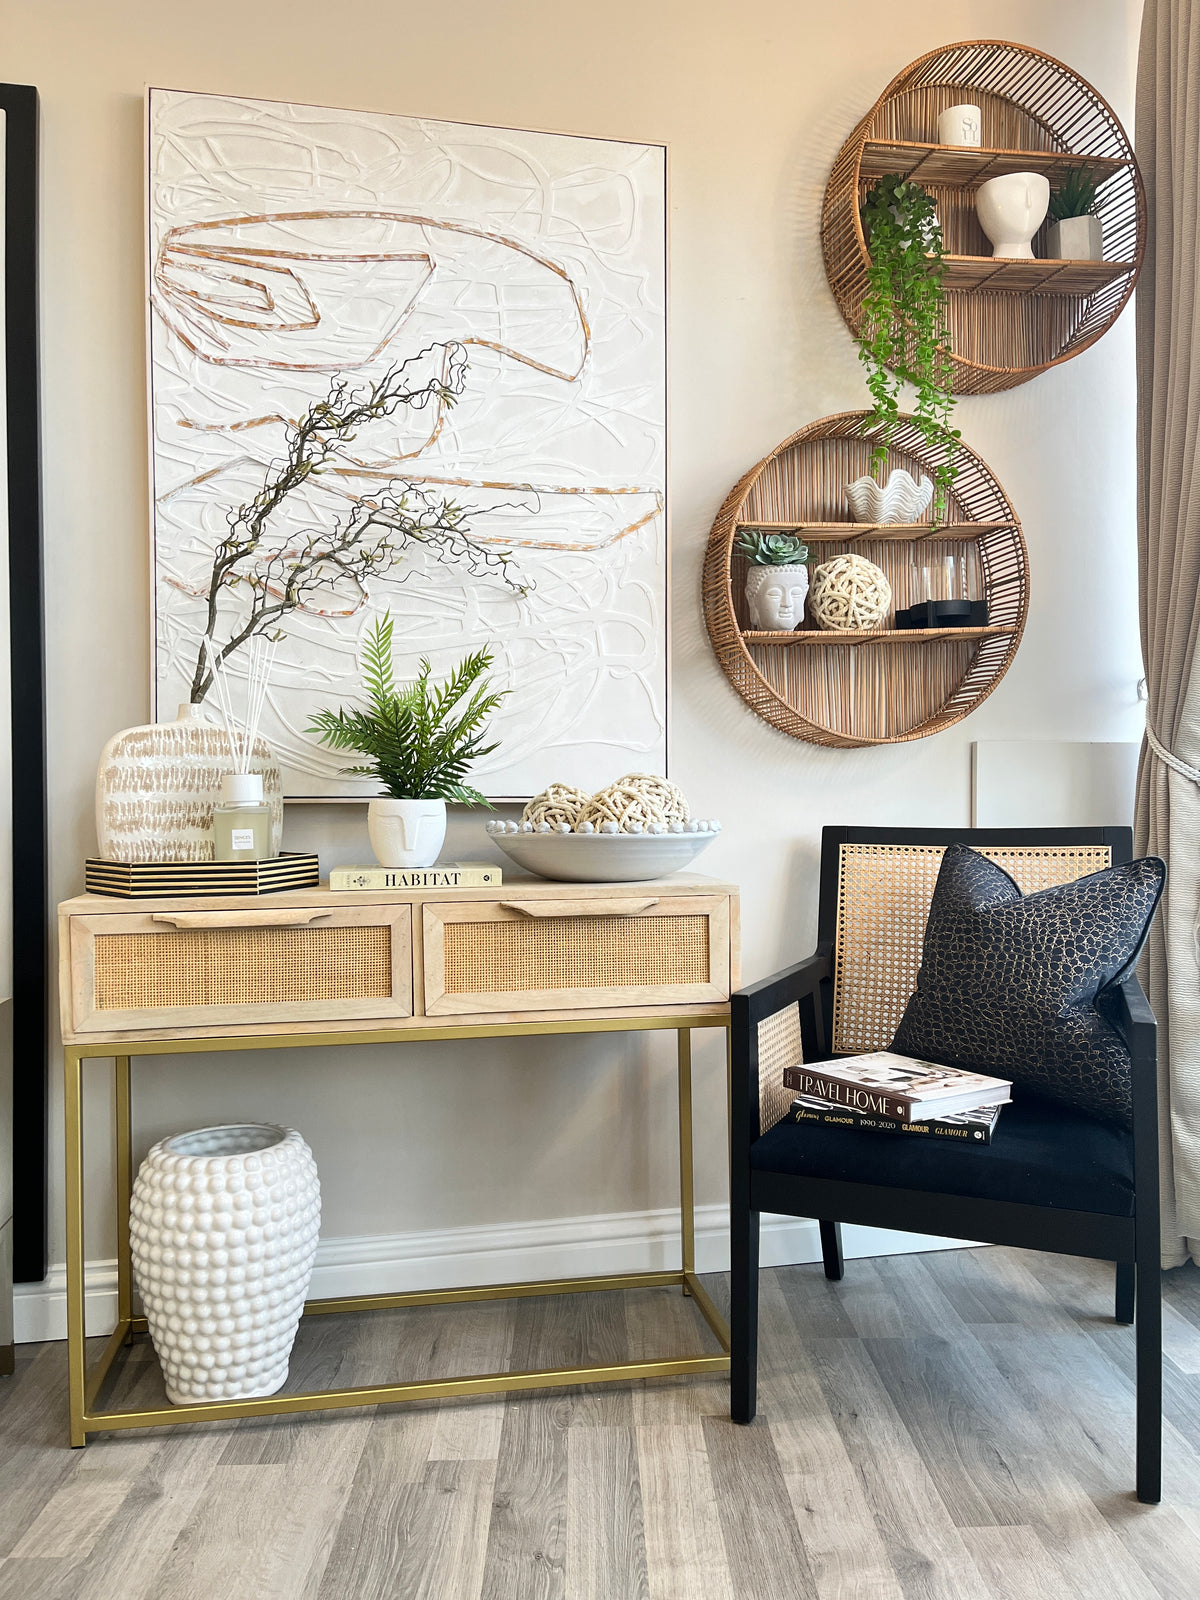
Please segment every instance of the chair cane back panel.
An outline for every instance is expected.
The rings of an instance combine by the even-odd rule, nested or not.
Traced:
[[[831,1048],[836,1053],[863,1053],[888,1048],[916,982],[929,910],[945,846],[863,843],[840,845],[837,915],[833,968],[834,1000]],[[1025,894],[1034,893],[1111,866],[1111,847],[1097,844],[1021,847],[980,847],[980,852],[1008,872]]]

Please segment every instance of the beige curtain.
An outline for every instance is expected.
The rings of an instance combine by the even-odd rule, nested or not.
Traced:
[[[1150,225],[1147,255],[1136,296],[1138,403],[1138,521],[1141,631],[1148,689],[1147,743],[1143,748],[1138,782],[1136,828],[1138,849],[1167,858],[1169,879],[1162,911],[1151,936],[1146,964],[1151,1002],[1158,1018],[1163,1140],[1164,1265],[1179,1265],[1190,1253],[1200,1261],[1200,783],[1200,669],[1196,651],[1200,617],[1200,302],[1196,287],[1200,257],[1200,0],[1145,0],[1139,59],[1135,146],[1147,191]]]

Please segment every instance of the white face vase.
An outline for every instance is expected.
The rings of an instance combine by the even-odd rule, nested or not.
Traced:
[[[963,147],[979,147],[981,142],[981,111],[979,106],[971,104],[960,104],[945,109],[938,117],[938,140],[939,144]]]
[[[775,631],[792,631],[803,621],[805,600],[810,585],[807,566],[775,566],[763,565],[749,567],[746,580],[746,600],[753,627],[758,630]]]
[[[1033,259],[1031,241],[1045,218],[1050,198],[1049,180],[1043,174],[1022,172],[1000,176],[986,181],[976,191],[975,205],[980,224],[993,246],[993,257],[1009,259]]]

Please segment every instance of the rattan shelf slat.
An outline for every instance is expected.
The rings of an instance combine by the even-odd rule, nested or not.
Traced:
[[[950,291],[976,293],[983,290],[1005,294],[1083,296],[1089,295],[1130,274],[1135,269],[1132,262],[1104,261],[1100,262],[1053,258],[1026,260],[950,255],[944,257],[945,269],[943,284]]]
[[[1041,172],[1053,181],[1068,169],[1087,165],[1099,183],[1129,164],[1127,159],[1069,151],[1049,150],[965,148],[918,141],[869,139],[863,148],[861,175],[872,180],[894,174],[924,183],[970,187],[996,176],[1021,171]]]
[[[947,263],[944,279],[955,394],[991,393],[1014,387],[1089,347],[1112,325],[1131,297],[1144,255],[1147,227],[1146,198],[1130,141],[1104,98],[1070,67],[1034,49],[1001,41],[975,41],[943,46],[903,68],[853,130],[834,163],[826,190],[821,227],[826,268],[834,295],[852,334],[860,332],[869,258],[859,208],[877,179],[895,171],[922,184],[936,202]],[[975,190],[986,178],[1028,169],[1052,176],[1083,163],[1101,178],[1099,209],[1106,260],[1097,263],[1046,259],[1046,224],[1033,242],[1035,261],[996,261],[975,213]],[[958,149],[933,143],[940,111],[964,102],[980,105],[982,147]]]
[[[743,520],[736,524],[737,530],[748,529],[769,532],[793,532],[803,534],[809,542],[851,543],[862,539],[903,541],[907,542],[978,538],[984,534],[1013,527],[1012,521],[999,521],[934,525],[930,523],[858,523],[834,520],[825,522],[749,521]]]
[[[713,525],[704,564],[703,601],[707,629],[719,664],[735,690],[758,716],[791,737],[838,749],[905,741],[948,729],[976,708],[1002,678],[1018,649],[1028,606],[1027,557],[1019,521],[996,478],[974,452],[962,444],[945,524],[859,524],[839,519],[847,484],[868,473],[876,430],[869,427],[870,412],[860,411],[822,418],[792,435],[743,476],[728,496]],[[746,558],[734,550],[735,535],[742,529],[799,532],[821,546],[814,563],[853,549],[881,567],[890,581],[896,610],[925,599],[952,596],[926,584],[950,557],[957,582],[965,565],[967,585],[954,591],[987,600],[988,627],[900,630],[889,628],[857,635],[812,629],[777,634],[753,629],[745,603]],[[884,472],[897,468],[931,477],[944,457],[945,445],[929,448],[911,419],[903,417],[893,435]]]
[[[852,645],[856,646],[916,643],[960,643],[964,640],[1006,635],[1014,631],[1013,627],[1001,625],[924,629],[882,629],[863,632],[811,629],[788,632],[744,631],[741,638],[752,647],[774,647]]]

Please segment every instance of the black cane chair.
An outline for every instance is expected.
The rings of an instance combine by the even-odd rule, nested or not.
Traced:
[[[1116,1320],[1136,1323],[1137,1499],[1157,1503],[1161,1490],[1161,1293],[1155,1019],[1135,977],[1114,988],[1107,1012],[1128,1043],[1133,1069],[1133,1131],[1126,1132],[1024,1094],[1003,1110],[991,1143],[983,1147],[939,1139],[903,1138],[783,1120],[794,1094],[783,1086],[784,1066],[887,1048],[916,981],[924,929],[942,854],[950,843],[965,843],[998,861],[1027,894],[1132,858],[1130,829],[961,830],[828,827],[823,830],[817,951],[811,957],[732,996],[731,1415],[736,1422],[750,1423],[756,1412],[759,1221],[761,1211],[819,1219],[825,1276],[839,1281],[843,1274],[840,1224],[845,1222],[1089,1257],[1116,1262]]]

